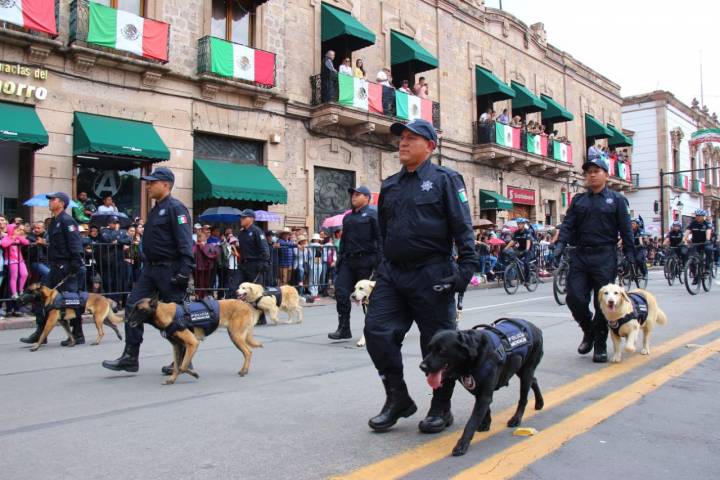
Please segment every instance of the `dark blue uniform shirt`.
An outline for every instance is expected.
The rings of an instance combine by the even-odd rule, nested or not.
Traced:
[[[706,232],[709,230],[712,230],[712,226],[708,221],[698,222],[694,220],[687,226],[687,231],[691,232],[690,240],[694,244],[701,244],[707,242],[707,236]]]
[[[82,262],[82,244],[77,223],[69,214],[64,211],[57,216],[52,218],[48,231],[49,246],[48,249],[48,257],[50,262]]]
[[[453,170],[433,164],[427,160],[411,173],[403,167],[398,173],[391,176],[384,181],[381,188],[378,207],[380,231],[384,241],[383,252],[386,259],[393,263],[415,263],[439,256],[451,256],[454,240],[458,254],[458,263],[473,269],[476,263],[473,234],[465,184],[461,175]]]
[[[528,248],[528,244],[533,238],[532,234],[528,228],[524,228],[523,230],[517,229],[512,237],[513,241],[516,242],[515,247],[517,251],[522,252],[526,251]]]
[[[587,246],[592,247],[616,245],[619,232],[626,253],[634,250],[634,241],[630,218],[625,198],[620,194],[607,188],[596,194],[590,191],[579,194],[573,198],[560,231],[559,243],[566,245]]]
[[[261,229],[257,225],[253,223],[249,228],[241,230],[237,235],[242,261],[261,261],[268,262],[270,258],[269,246]]]
[[[682,242],[684,236],[682,230],[676,230],[678,231],[670,230],[670,232],[668,232],[667,237],[670,241],[670,245],[671,247],[675,247],[679,246]]]
[[[637,230],[632,229],[633,237],[633,245],[634,245],[636,249],[643,248],[643,245],[641,245],[642,231],[642,230],[638,228]]]
[[[342,238],[340,250],[340,256],[364,254],[376,254],[382,252],[382,240],[380,234],[380,229],[376,210],[371,209],[368,205],[358,210],[354,210],[343,218],[342,233]]]
[[[143,253],[149,262],[179,262],[178,273],[189,275],[194,267],[194,258],[192,250],[192,242],[191,220],[188,210],[180,201],[170,195],[155,204],[150,211],[145,225],[141,244]]]

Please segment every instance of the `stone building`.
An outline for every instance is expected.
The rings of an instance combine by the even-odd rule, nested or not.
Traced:
[[[655,91],[648,93],[625,98],[622,110],[623,124],[634,131],[633,161],[634,171],[638,176],[638,189],[627,195],[634,214],[642,216],[650,233],[659,235],[663,229],[667,231],[674,220],[681,220],[685,227],[692,219],[695,210],[700,208],[709,210],[709,218],[717,228],[720,203],[720,125],[715,114],[710,115],[707,107],[701,107],[695,99],[690,106],[678,100],[670,91]],[[664,175],[662,185],[660,179],[660,170],[669,175]],[[661,199],[660,184],[664,190]]]
[[[388,126],[395,120],[423,116],[433,121],[441,136],[434,161],[461,171],[467,184],[473,217],[501,222],[519,214],[541,223],[557,223],[581,180],[579,167],[591,140],[615,148],[633,143],[622,130],[620,86],[549,44],[542,23],[528,26],[506,12],[485,7],[484,1],[318,0],[103,0],[92,4],[84,0],[25,0],[56,5],[54,18],[29,21],[0,2],[0,140],[2,209],[9,214],[24,211],[19,202],[35,193],[58,190],[85,191],[97,199],[109,194],[129,215],[143,215],[149,206],[138,177],[161,161],[176,171],[176,194],[198,212],[214,204],[257,208],[280,214],[281,221],[270,224],[316,228],[324,218],[348,207],[347,186],[364,183],[377,193],[382,180],[400,167]],[[548,131],[557,130],[556,140],[499,124],[479,124],[480,115],[488,107],[543,124]],[[343,76],[321,75],[325,51],[336,51],[335,68],[346,58],[364,61],[367,83]],[[429,97],[428,101],[377,84],[376,72],[387,66],[396,88],[406,79],[412,89],[424,76]],[[631,189],[629,167],[610,181],[615,189]],[[43,209],[34,210],[33,217],[45,216]],[[111,23],[96,20],[100,15],[111,18]]]

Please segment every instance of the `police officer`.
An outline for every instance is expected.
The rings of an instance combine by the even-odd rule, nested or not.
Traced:
[[[124,292],[126,288],[127,282],[124,258],[123,246],[128,246],[133,242],[126,230],[120,228],[120,220],[118,216],[113,215],[108,218],[108,226],[101,231],[100,236],[101,242],[105,244],[102,253],[102,267],[101,274],[103,278],[104,289],[109,292]],[[116,301],[120,300],[120,295],[116,294],[109,297]]]
[[[702,247],[705,253],[706,264],[709,270],[714,257],[714,251],[712,241],[712,232],[713,228],[711,223],[705,219],[707,214],[703,209],[697,209],[694,213],[694,219],[691,221],[686,230],[685,241],[691,249],[696,249]],[[698,282],[697,276],[694,277],[693,284]]]
[[[350,296],[357,281],[370,278],[381,257],[382,243],[376,211],[368,206],[372,195],[366,186],[360,186],[355,189],[347,189],[351,196],[352,212],[343,218],[342,237],[338,257],[337,277],[335,282],[337,311],[339,324],[336,331],[328,334],[329,338],[335,340],[351,338],[350,321],[351,307]]]
[[[52,217],[48,232],[49,245],[48,250],[48,257],[50,268],[48,280],[48,286],[62,292],[78,292],[84,267],[82,259],[82,244],[77,223],[65,210],[70,204],[70,197],[65,192],[57,192],[46,195]],[[45,313],[41,310],[36,310],[36,332],[19,340],[24,343],[36,343],[45,325]],[[76,344],[84,344],[84,338],[80,315],[71,321],[72,332]],[[60,343],[65,347],[72,344],[66,340]]]
[[[643,276],[647,276],[647,265],[646,261],[647,257],[647,251],[643,237],[643,231],[641,227],[641,223],[639,219],[631,219],[631,225],[633,237],[633,243],[635,251],[635,256],[631,259],[639,270]]]
[[[503,250],[506,250],[510,248],[515,248],[518,253],[517,257],[523,261],[523,270],[526,286],[529,282],[530,270],[530,262],[533,258],[533,236],[531,230],[527,227],[528,221],[526,218],[520,217],[516,219],[517,229],[513,235],[511,241],[505,246]]]
[[[255,223],[255,212],[250,209],[246,209],[241,212],[241,229],[238,235],[238,239],[241,261],[239,268],[239,283],[250,282],[258,282],[258,276],[269,269],[270,255],[269,245],[266,240],[263,232]],[[229,292],[234,296],[236,292]]]
[[[185,205],[171,195],[175,178],[170,168],[158,167],[150,175],[141,177],[147,182],[146,187],[149,197],[157,201],[150,211],[144,229],[141,246],[145,259],[142,271],[127,300],[125,310],[127,319],[134,305],[142,299],[159,294],[159,300],[163,302],[182,303],[194,265],[192,246],[191,218]],[[143,323],[131,328],[126,321],[125,326],[125,348],[121,356],[115,360],[102,362],[103,367],[117,371],[137,372],[139,368],[138,356],[143,337]]]
[[[664,245],[675,249],[675,252],[683,264],[684,264],[687,258],[687,247],[683,245],[684,235],[682,231],[682,226],[681,222],[676,220],[672,224],[671,230],[667,233],[663,243]]]
[[[378,211],[384,258],[376,273],[377,282],[370,299],[364,330],[368,352],[381,377],[387,397],[380,413],[369,420],[369,426],[376,431],[384,431],[393,426],[399,418],[411,416],[417,409],[404,381],[401,347],[404,336],[415,321],[421,333],[420,343],[423,356],[432,337],[439,330],[456,328],[455,292],[465,290],[477,265],[477,260],[466,190],[462,176],[453,170],[433,164],[430,159],[437,143],[436,132],[430,123],[419,118],[406,125],[394,123],[390,130],[400,137],[399,152],[402,169],[383,182],[379,199]],[[452,424],[453,418],[450,410],[454,381],[445,381],[441,388],[435,389],[428,415],[419,424],[420,432],[436,434]],[[452,261],[453,241],[458,253],[457,263]],[[437,293],[433,287],[439,284],[451,286]]]
[[[596,158],[583,164],[586,184],[588,191],[574,197],[562,225],[555,253],[559,259],[563,250],[568,243],[577,246],[570,260],[570,267],[567,279],[567,304],[575,320],[583,330],[583,339],[578,348],[578,353],[585,355],[594,349],[593,361],[597,363],[607,362],[606,342],[608,333],[607,321],[599,307],[597,295],[600,288],[607,284],[615,281],[617,266],[616,246],[619,233],[622,240],[626,258],[634,258],[633,238],[627,203],[622,195],[608,189],[606,185],[608,178],[608,161],[603,158]],[[591,291],[594,296],[594,319],[589,307]]]

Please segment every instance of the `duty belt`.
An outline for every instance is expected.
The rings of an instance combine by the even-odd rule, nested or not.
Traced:
[[[375,252],[353,252],[355,253],[350,253],[343,255],[343,257],[348,258],[355,258],[365,256],[372,256],[378,254]]]
[[[414,269],[419,268],[430,265],[449,262],[451,257],[443,255],[433,255],[433,256],[422,258],[414,261],[400,262],[390,261],[391,265],[397,268],[404,269]]]
[[[600,250],[605,250],[616,247],[614,244],[602,244],[598,245],[579,245],[575,247],[577,251],[585,253],[594,253]]]
[[[170,261],[149,261],[148,263],[149,265],[154,267],[157,266],[172,266],[174,262]]]

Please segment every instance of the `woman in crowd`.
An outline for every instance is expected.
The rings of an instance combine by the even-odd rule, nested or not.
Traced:
[[[9,284],[9,291],[12,298],[17,299],[20,293],[24,290],[28,275],[28,271],[22,253],[22,247],[29,245],[29,241],[26,237],[25,229],[24,225],[18,225],[12,224],[7,227],[7,234],[0,242],[0,244],[4,250],[8,268]],[[11,308],[18,317],[19,315],[16,311],[17,303],[13,301]]]
[[[339,73],[352,76],[353,72],[350,58],[345,58],[339,68]]]
[[[207,233],[201,229],[197,234],[197,241],[193,247],[193,251],[195,258],[196,266],[194,279],[197,298],[201,299],[208,295],[211,284],[212,276],[218,254],[215,245],[207,244]]]
[[[366,72],[365,72],[362,59],[358,59],[357,58],[356,63],[354,70],[354,76],[356,77],[365,79],[366,77]]]
[[[4,251],[0,247],[0,297],[6,296],[2,294],[3,290],[4,268],[5,264],[4,259]],[[7,234],[7,228],[8,224],[7,220],[4,216],[0,215],[0,242]],[[5,310],[0,308],[0,319],[5,315]]]
[[[296,282],[300,294],[305,294],[307,291],[305,287],[307,283],[306,276],[310,271],[310,265],[313,260],[311,251],[308,247],[307,237],[304,234],[297,237],[297,247],[295,248],[294,263],[293,267],[296,274],[295,284]]]

